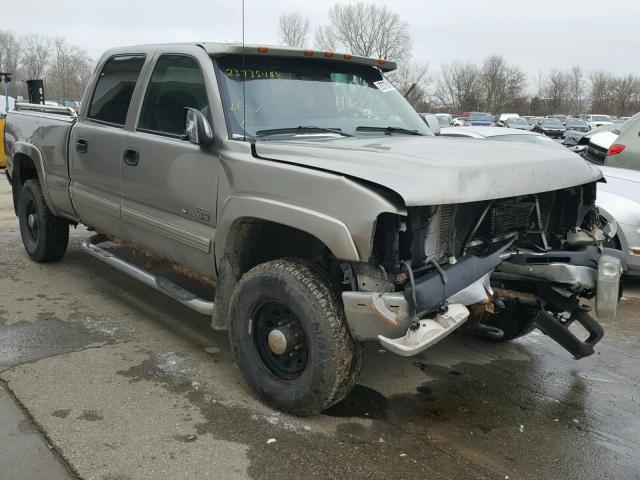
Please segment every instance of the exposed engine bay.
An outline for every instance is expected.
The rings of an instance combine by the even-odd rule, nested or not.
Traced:
[[[515,338],[537,327],[559,343],[577,358],[593,354],[593,347],[603,336],[602,328],[589,314],[590,308],[580,303],[580,299],[597,297],[596,310],[599,317],[615,317],[620,291],[620,275],[626,266],[620,251],[604,248],[605,242],[615,235],[615,225],[604,224],[595,205],[596,185],[592,183],[561,190],[501,199],[460,204],[409,208],[406,216],[384,214],[379,216],[370,263],[353,265],[354,291],[385,292],[370,302],[377,317],[407,328],[403,337],[377,336],[384,346],[402,355],[414,355],[460,326],[467,332],[497,340]],[[401,322],[399,312],[400,293],[406,302],[406,320]],[[465,306],[469,314],[463,315],[459,309],[452,315],[447,314],[453,304]],[[361,296],[359,304],[344,302],[348,312],[364,301]],[[568,329],[574,324],[582,326],[582,332],[577,334]],[[425,332],[431,328],[432,332],[424,338],[417,338],[417,332]]]

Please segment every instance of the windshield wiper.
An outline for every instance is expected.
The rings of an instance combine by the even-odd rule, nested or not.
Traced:
[[[336,128],[329,128],[313,126],[300,126],[296,127],[287,127],[281,128],[260,130],[255,133],[256,137],[284,134],[313,133],[323,133],[323,132],[341,135],[347,137],[352,137],[353,135],[342,131]]]
[[[388,126],[390,127],[367,126],[360,126],[356,128],[356,131],[367,132],[379,132],[379,131],[387,133],[385,134],[398,133],[402,133],[412,135],[416,135],[423,136],[424,134],[418,132],[418,130],[413,130],[407,129],[400,127],[396,127]]]

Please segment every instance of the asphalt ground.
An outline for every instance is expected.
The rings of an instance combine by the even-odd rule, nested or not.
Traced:
[[[602,322],[607,333],[594,356],[578,361],[538,331],[508,344],[494,344],[455,334],[415,358],[399,358],[372,343],[366,347],[362,380],[350,396],[323,415],[301,419],[272,411],[254,398],[233,363],[226,334],[209,329],[209,320],[84,254],[79,245],[88,232],[74,229],[66,258],[54,264],[35,264],[24,254],[5,179],[1,179],[0,192],[0,480],[39,479],[37,472],[48,469],[50,479],[71,478],[114,480],[191,478],[196,479],[380,478],[399,479],[640,479],[640,325],[640,282],[628,282],[617,320]]]

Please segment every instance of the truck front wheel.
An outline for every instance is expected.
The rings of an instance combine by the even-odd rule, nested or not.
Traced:
[[[244,275],[235,289],[230,307],[230,340],[237,363],[246,381],[260,398],[275,408],[298,415],[310,415],[326,409],[342,399],[354,386],[360,373],[361,355],[360,346],[353,341],[347,328],[341,300],[327,275],[307,262],[295,259],[280,259],[258,265]]]
[[[26,180],[20,191],[18,206],[18,214],[21,237],[25,248],[30,257],[37,262],[50,262],[58,260],[64,256],[67,248],[69,236],[69,222],[62,218],[54,216],[48,208],[38,181],[34,179]]]

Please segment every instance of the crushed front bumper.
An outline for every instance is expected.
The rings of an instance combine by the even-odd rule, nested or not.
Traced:
[[[443,338],[465,322],[469,315],[467,306],[493,303],[493,294],[489,279],[494,276],[516,283],[525,282],[539,286],[539,292],[553,292],[553,295],[539,295],[537,302],[540,308],[538,328],[566,348],[576,359],[593,353],[593,347],[604,335],[600,326],[579,303],[579,295],[596,296],[596,309],[599,317],[612,318],[616,316],[620,290],[620,277],[627,268],[623,253],[616,250],[587,247],[573,251],[553,251],[541,253],[515,253],[510,250],[513,242],[504,242],[482,256],[469,255],[455,264],[444,266],[440,272],[436,271],[417,279],[413,288],[409,287],[403,292],[386,293],[370,292],[346,292],[342,294],[345,313],[352,337],[358,341],[377,340],[392,351],[404,356],[415,355]],[[577,321],[589,332],[589,338],[582,340],[569,331],[570,324]],[[570,314],[567,320],[559,320],[558,312],[566,312]],[[418,329],[412,320],[416,317],[420,320]]]

